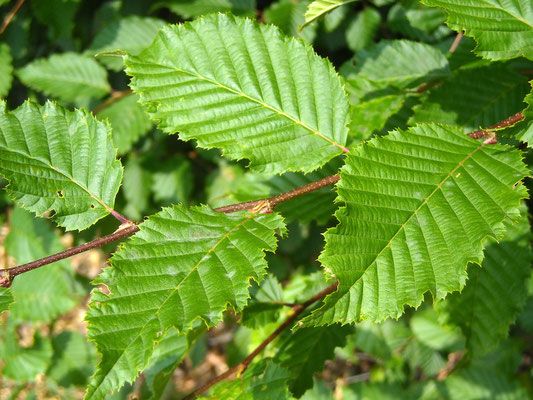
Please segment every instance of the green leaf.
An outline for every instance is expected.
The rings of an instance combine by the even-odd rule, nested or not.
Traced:
[[[370,321],[363,321],[358,325],[355,333],[354,348],[384,361],[389,360],[392,356],[394,351],[406,345],[412,338],[412,334],[409,329],[405,326],[401,320],[399,321],[386,320],[378,324],[371,323]]]
[[[274,251],[276,247],[275,230],[285,231],[282,219],[276,214],[258,215],[246,212],[227,215],[215,212],[205,206],[188,208],[178,205],[155,214],[139,226],[140,231],[112,257],[110,268],[106,268],[95,283],[107,285],[112,294],[108,296],[95,290],[87,318],[89,325],[89,337],[96,342],[102,358],[97,371],[88,390],[87,399],[99,399],[120,387],[124,382],[133,380],[139,371],[143,369],[152,353],[153,343],[168,327],[175,326],[181,334],[189,330],[194,320],[201,318],[210,326],[216,325],[228,304],[236,311],[240,311],[247,302],[250,277],[259,282],[265,273],[266,266],[263,250]]]
[[[527,279],[531,273],[531,267],[532,255],[530,245],[531,234],[526,210],[523,206],[521,218],[513,225],[510,221],[505,221],[507,232],[499,242],[491,241],[486,247],[484,260],[480,269],[477,265],[470,265],[468,269],[468,283],[461,293],[454,293],[439,307],[449,322],[460,326],[467,340],[467,346],[474,356],[479,356],[484,354],[496,345],[501,338],[507,335],[509,327],[523,307],[527,296]]]
[[[0,43],[0,98],[6,97],[10,90],[13,78],[13,72],[12,59],[9,45],[5,43]]]
[[[4,311],[8,310],[11,305],[14,301],[14,299],[11,290],[7,288],[1,286],[0,291],[0,316],[3,311]]]
[[[442,9],[428,7],[421,4],[416,0],[414,1],[406,1],[398,2],[391,7],[387,15],[387,24],[389,29],[393,32],[398,33],[410,39],[420,41],[432,43],[443,39],[450,35],[451,31],[444,23],[446,16]]]
[[[139,103],[137,95],[127,95],[111,105],[99,111],[97,116],[99,120],[108,119],[111,125],[112,129],[113,144],[118,150],[119,155],[128,153],[134,144],[152,128],[152,122]]]
[[[500,238],[504,232],[503,219],[518,216],[519,199],[528,196],[519,182],[528,172],[521,160],[521,153],[506,146],[485,144],[472,139],[453,128],[436,125],[422,125],[406,131],[395,131],[385,137],[373,139],[349,153],[337,187],[338,200],[347,204],[335,214],[340,222],[338,226],[327,231],[325,249],[319,258],[327,274],[339,280],[338,290],[325,299],[325,305],[307,318],[307,324],[319,325],[337,322],[346,323],[363,319],[377,321],[402,315],[405,303],[415,307],[422,302],[424,293],[428,291],[437,299],[445,297],[449,292],[462,289],[466,280],[466,266],[468,262],[481,263],[483,256],[483,240],[488,236]]]
[[[220,13],[231,12],[232,14],[253,17],[256,6],[255,0],[165,0],[157,3],[154,7],[167,7],[173,12],[187,19],[199,17],[206,14],[218,12]]]
[[[261,282],[261,286],[257,293],[253,296],[253,299],[243,310],[240,322],[243,326],[253,329],[259,329],[269,323],[274,322],[279,318],[279,311],[284,307],[281,303],[283,300],[281,284],[278,281],[273,275],[269,275]]]
[[[66,53],[62,54],[55,54],[47,58],[38,59],[28,64],[24,67],[18,70],[17,75],[20,80],[26,85],[49,96],[57,98],[63,101],[70,102],[86,101],[90,97],[101,98],[110,92],[110,87],[107,81],[107,75],[105,69],[92,58],[75,53]]]
[[[464,341],[460,335],[460,331],[452,326],[448,326],[439,321],[437,313],[432,308],[417,312],[411,319],[410,322],[410,326],[414,336],[422,343],[432,349],[443,351],[447,350],[450,351],[458,350],[464,348]]]
[[[428,376],[433,377],[446,366],[446,361],[439,351],[432,348],[415,337],[413,337],[406,345],[401,357],[405,359],[412,370],[422,369],[423,373]]]
[[[142,17],[131,15],[114,21],[98,32],[87,51],[90,55],[97,55],[99,60],[112,70],[118,71],[123,68],[123,58],[116,55],[97,54],[104,53],[108,51],[121,50],[133,55],[137,55],[152,43],[157,33],[167,23],[160,19],[149,17]]]
[[[243,375],[230,382],[221,382],[211,388],[211,395],[201,397],[200,399],[209,400],[229,399],[236,400],[244,400],[248,399],[261,400],[269,400],[274,399],[278,400],[291,399],[287,386],[287,380],[291,373],[270,359],[264,359],[247,368]]]
[[[425,5],[442,7],[448,13],[447,26],[456,31],[464,30],[466,35],[474,38],[479,43],[474,52],[484,58],[495,60],[505,59],[523,56],[533,60],[533,5],[530,0],[511,0],[504,2],[493,0],[421,0]]]
[[[33,13],[39,22],[51,29],[52,37],[56,39],[62,37],[70,37],[73,28],[75,24],[75,16],[82,0],[33,0],[31,3]]]
[[[313,22],[335,9],[343,5],[356,1],[357,0],[315,0],[311,3],[310,3],[307,11],[305,14],[305,21],[303,25],[301,25],[300,30],[304,28],[307,25]]]
[[[343,347],[346,343],[346,336],[352,333],[352,327],[348,326],[332,325],[331,326],[314,328],[302,328],[293,332],[280,343],[275,359],[283,367],[288,369],[291,374],[291,378],[289,382],[289,388],[296,398],[301,397],[306,390],[312,387],[314,373],[322,371],[325,361],[334,357],[334,351],[336,347]]]
[[[264,17],[265,23],[277,25],[285,34],[296,37],[300,36],[309,43],[313,42],[316,36],[316,26],[309,26],[300,31],[299,26],[303,24],[305,20],[305,14],[309,1],[307,0],[296,1],[290,0],[281,0],[272,3],[268,8],[264,10]]]
[[[11,198],[17,201],[25,208],[41,216],[54,209],[53,219],[60,225],[69,230],[86,228],[108,214],[113,207],[116,194],[122,178],[122,168],[115,156],[116,151],[111,145],[109,124],[98,121],[85,110],[68,111],[55,103],[47,102],[43,107],[27,102],[12,112],[7,111],[5,102],[0,102],[0,175],[4,176],[10,183],[7,189]]]
[[[393,41],[383,40],[368,50],[362,50],[355,55],[355,67],[360,76],[371,81],[383,83],[401,89],[414,88],[422,83],[443,78],[450,73],[447,59],[440,51],[426,44],[405,40],[397,40]]]
[[[127,73],[133,77],[131,87],[137,92],[151,117],[160,121],[160,128],[169,134],[178,131],[182,140],[197,139],[199,146],[206,148],[216,147],[224,149],[225,155],[233,159],[249,158],[256,169],[266,173],[279,173],[289,170],[312,171],[343,151],[347,133],[348,104],[338,77],[328,61],[317,56],[310,46],[299,40],[285,37],[273,26],[261,25],[253,21],[228,15],[212,14],[193,22],[164,28],[151,46],[138,56],[126,56]]]
[[[410,124],[428,123],[432,122],[444,124],[461,126],[464,132],[468,132],[493,125],[520,111],[523,107],[522,99],[528,91],[527,78],[512,71],[502,65],[493,64],[485,67],[460,70],[453,76],[444,81],[441,85],[429,91],[429,95],[421,104],[414,107],[414,114],[409,120]]]
[[[524,101],[527,105],[526,109],[522,111],[524,119],[514,126],[501,132],[504,135],[511,135],[522,141],[527,143],[530,148],[533,144],[533,90],[531,90],[529,94],[525,97]],[[531,85],[533,89],[533,82],[530,82]]]
[[[367,47],[372,43],[381,23],[381,15],[377,10],[371,7],[367,7],[359,12],[352,20],[345,32],[347,45],[351,51],[356,52]]]
[[[194,178],[191,165],[188,159],[175,157],[168,162],[159,166],[158,171],[153,173],[152,178],[152,190],[154,198],[160,205],[167,206],[171,204],[182,203],[186,204],[192,191],[194,182]]]
[[[17,321],[33,321],[48,322],[62,314],[71,310],[76,304],[80,297],[76,293],[72,267],[68,260],[61,260],[51,265],[30,271],[18,276],[14,280],[11,288],[15,301],[10,310],[10,319]],[[23,209],[17,207],[12,210],[10,218],[11,229],[5,240],[5,247],[8,254],[16,260],[18,264],[24,264],[65,250],[56,231],[52,229],[47,221],[37,219]]]
[[[129,218],[136,220],[142,219],[145,214],[144,212],[148,210],[152,184],[152,174],[142,165],[140,160],[137,158],[130,157],[125,165],[124,174],[124,178],[121,192],[128,203],[124,209],[124,214]]]

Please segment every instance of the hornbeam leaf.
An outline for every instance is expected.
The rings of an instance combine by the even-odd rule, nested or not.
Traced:
[[[319,259],[323,264],[328,275],[335,276],[339,282],[338,290],[325,299],[325,305],[307,318],[307,324],[319,325],[339,322],[346,323],[363,319],[378,321],[402,315],[405,303],[415,307],[422,302],[424,293],[430,291],[435,298],[444,298],[448,292],[460,290],[465,284],[467,262],[480,264],[483,257],[483,240],[488,236],[500,238],[504,230],[503,219],[518,216],[519,199],[528,196],[520,181],[528,172],[521,160],[521,153],[507,146],[491,145],[471,139],[454,128],[435,125],[422,125],[405,131],[395,131],[385,137],[375,138],[349,153],[337,187],[339,200],[347,204],[335,214],[340,222],[338,226],[327,231],[325,249]]]
[[[0,314],[4,311],[8,310],[14,300],[12,293],[8,288],[0,287]]]
[[[488,59],[495,60],[505,59],[523,56],[533,60],[533,3],[529,0],[511,0],[503,2],[498,0],[421,0],[425,5],[442,7],[448,14],[447,25],[458,32],[464,30],[466,35],[472,37],[479,43],[475,50],[476,54]]]
[[[181,204],[162,211],[150,217],[139,226],[140,231],[112,257],[111,264],[94,283],[107,285],[112,294],[106,295],[98,291],[93,291],[93,299],[87,317],[89,324],[89,337],[96,342],[102,358],[88,390],[86,399],[101,399],[107,394],[119,388],[124,382],[133,380],[139,371],[145,367],[153,351],[153,342],[173,325],[181,333],[188,331],[194,320],[201,318],[210,326],[217,324],[228,304],[237,312],[245,306],[249,296],[248,289],[250,277],[259,282],[265,273],[266,265],[263,251],[275,251],[276,245],[275,230],[285,231],[282,218],[274,214],[259,215],[245,212],[228,215],[216,212],[206,206],[187,208]]]
[[[305,14],[305,20],[304,24],[300,26],[299,30],[302,30],[304,27],[320,18],[321,17],[335,9],[343,5],[356,1],[357,0],[316,0],[310,3],[306,13]]]
[[[11,113],[6,108],[6,103],[2,101],[0,105],[0,175],[4,176],[10,183],[7,189],[10,196],[24,207],[40,216],[54,210],[53,220],[68,230],[83,229],[93,224],[112,210],[114,202],[122,177],[122,168],[120,163],[115,157],[116,151],[112,146],[110,138],[111,130],[108,123],[99,122],[85,110],[68,111],[55,103],[47,102],[43,107],[27,101]]]
[[[133,77],[131,87],[139,96],[152,118],[160,121],[160,128],[168,133],[180,132],[180,138],[186,140],[197,139],[199,146],[206,148],[223,148],[227,156],[233,159],[249,158],[257,170],[269,173],[279,173],[289,170],[311,171],[321,166],[333,157],[342,153],[347,136],[348,104],[338,76],[329,62],[317,56],[309,45],[300,40],[286,37],[276,27],[260,24],[250,20],[229,15],[212,14],[195,21],[163,28],[151,46],[137,56],[128,55],[125,60],[127,73]]]
[[[439,308],[449,321],[460,326],[467,339],[467,346],[474,356],[481,356],[495,346],[501,338],[507,335],[509,327],[520,311],[526,300],[527,294],[527,279],[531,273],[530,267],[532,258],[530,243],[531,236],[527,214],[527,210],[523,207],[521,217],[515,225],[505,221],[507,232],[499,243],[492,241],[485,250],[485,258],[480,269],[476,264],[468,267],[468,282],[462,292],[452,294]]]

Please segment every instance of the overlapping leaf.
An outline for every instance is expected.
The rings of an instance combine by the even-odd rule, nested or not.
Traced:
[[[199,17],[206,14],[218,12],[226,12],[230,11],[232,14],[239,15],[254,16],[254,11],[256,8],[256,4],[255,0],[166,0],[155,3],[154,7],[167,7],[173,12],[185,18],[190,18]]]
[[[50,29],[54,38],[66,37],[70,37],[72,30],[75,25],[75,16],[81,3],[81,0],[35,0],[31,2],[32,12],[39,22]]]
[[[504,228],[502,221],[509,216],[516,217],[520,198],[526,197],[527,193],[519,182],[528,172],[521,160],[521,153],[509,147],[478,142],[454,129],[436,125],[422,125],[406,131],[396,131],[385,137],[373,139],[349,154],[338,185],[338,199],[347,204],[336,213],[340,225],[326,232],[326,247],[320,258],[328,274],[339,280],[339,290],[326,298],[324,306],[309,316],[306,323],[317,325],[338,322],[346,323],[362,319],[381,320],[402,315],[405,303],[416,307],[422,302],[424,292],[430,291],[435,298],[443,298],[447,293],[462,289],[466,279],[466,266],[468,262],[481,263],[483,256],[483,239],[488,236],[501,238]]]
[[[342,152],[347,133],[348,105],[338,77],[330,63],[316,55],[311,47],[301,41],[283,36],[277,28],[259,24],[253,21],[226,15],[213,14],[189,23],[164,28],[151,46],[139,55],[126,57],[127,73],[133,77],[131,87],[138,94],[152,118],[160,121],[160,128],[169,133],[179,132],[183,140],[197,139],[199,146],[207,148],[216,147],[223,148],[226,156],[235,159],[249,158],[257,170],[270,173],[279,173],[289,170],[312,171]]]
[[[454,293],[442,304],[440,308],[450,322],[460,326],[467,339],[467,344],[473,355],[479,356],[484,354],[498,343],[499,339],[507,334],[510,325],[521,309],[527,297],[527,279],[531,273],[531,264],[532,256],[530,246],[530,229],[526,210],[522,208],[522,215],[516,224],[505,221],[507,232],[499,243],[491,242],[485,250],[485,258],[481,267],[472,264],[468,269],[468,283],[461,293]]]
[[[105,269],[95,283],[105,283],[111,292],[109,296],[97,291],[93,293],[93,301],[87,316],[89,323],[89,337],[96,342],[102,358],[97,371],[88,390],[87,399],[99,399],[120,387],[124,382],[133,380],[139,371],[144,368],[152,352],[154,341],[171,326],[175,326],[181,334],[189,330],[193,321],[201,317],[210,327],[219,321],[228,304],[236,310],[241,310],[249,298],[248,289],[250,278],[260,281],[266,269],[263,250],[273,251],[276,247],[275,230],[285,230],[282,220],[277,214],[259,215],[246,212],[228,215],[215,212],[207,207],[194,207],[189,209],[180,205],[165,209],[140,225],[140,231],[112,257],[112,267]]]
[[[528,90],[527,78],[501,65],[488,66],[457,71],[455,75],[430,91],[428,96],[421,104],[414,107],[414,115],[409,119],[409,124],[426,123],[430,122],[461,126],[465,132],[470,132],[480,128],[493,125],[520,111],[523,107],[522,101]]]
[[[12,59],[9,45],[5,43],[0,43],[0,98],[4,97],[8,94],[11,87],[12,82],[13,78],[13,72]]]
[[[511,0],[503,2],[498,0],[421,0],[425,4],[431,6],[437,6],[446,10],[448,14],[447,25],[457,31],[464,30],[466,35],[475,38],[478,43],[475,53],[483,57],[494,60],[505,59],[523,56],[533,60],[533,3],[529,0]]]
[[[522,111],[524,119],[514,126],[504,131],[503,134],[511,135],[522,141],[527,143],[530,148],[533,144],[533,90],[525,97],[524,101],[527,105],[526,109]],[[531,82],[532,88],[533,86],[533,82]]]
[[[381,22],[381,15],[377,10],[371,7],[368,7],[361,11],[360,11],[347,28],[345,34],[348,47],[354,52],[358,51],[369,46],[372,42],[376,34]]]
[[[0,314],[4,311],[8,310],[14,300],[11,290],[7,288],[1,287],[0,288]]]
[[[68,230],[83,229],[93,224],[99,219],[107,215],[113,207],[116,194],[122,178],[122,168],[115,156],[116,151],[111,145],[109,124],[98,121],[85,110],[68,111],[55,103],[47,102],[43,107],[27,102],[12,112],[7,111],[5,102],[0,102],[0,175],[4,176],[10,183],[7,189],[11,197],[27,209],[41,216],[54,210],[53,219]]]
[[[315,0],[311,3],[310,3],[307,11],[305,15],[305,22],[300,28],[300,30],[309,24],[315,21],[326,14],[341,6],[345,4],[350,3],[357,0]]]
[[[305,21],[305,14],[309,1],[305,0],[295,2],[291,0],[281,0],[272,3],[268,8],[264,10],[264,17],[265,23],[277,25],[285,34],[303,38],[309,43],[313,42],[316,36],[316,26],[308,26],[300,31],[299,28]]]
[[[110,87],[107,81],[106,70],[92,58],[74,53],[65,53],[63,54],[55,54],[46,59],[38,59],[25,66],[17,71],[17,75],[24,84],[47,95],[69,102],[80,101],[86,101],[90,97],[101,98],[110,92]]]

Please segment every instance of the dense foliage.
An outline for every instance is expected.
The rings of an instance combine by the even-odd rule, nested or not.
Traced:
[[[0,376],[0,398],[141,399],[180,398],[203,386],[193,395],[211,399],[525,399],[533,397],[533,291],[529,189],[533,124],[533,3],[529,0],[381,0],[359,1],[327,0],[164,0],[156,2],[145,0],[0,0],[0,195]]]

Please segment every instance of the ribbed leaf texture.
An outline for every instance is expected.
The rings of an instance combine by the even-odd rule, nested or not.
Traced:
[[[277,28],[229,15],[212,14],[190,23],[163,28],[152,45],[138,56],[126,56],[127,73],[133,77],[131,87],[138,94],[152,118],[160,121],[160,128],[169,133],[180,131],[180,138],[185,140],[196,139],[202,148],[222,147],[226,156],[235,159],[249,158],[254,167],[262,172],[279,173],[289,170],[312,171],[343,151],[347,133],[348,104],[338,77],[330,63],[316,55],[310,46],[301,41],[283,36]]]
[[[113,256],[111,268],[106,268],[95,283],[104,283],[110,290],[110,296],[95,290],[87,318],[89,325],[89,337],[96,342],[102,359],[88,389],[86,399],[101,399],[107,394],[119,388],[124,382],[133,380],[139,371],[145,367],[153,350],[153,342],[170,327],[175,326],[181,334],[189,330],[193,321],[200,318],[210,326],[217,324],[228,304],[235,310],[241,310],[249,298],[248,289],[250,278],[261,281],[266,269],[263,250],[274,251],[276,247],[275,230],[285,230],[281,217],[274,214],[259,215],[246,212],[228,215],[215,212],[205,206],[188,208],[178,205],[155,214],[139,226],[140,231]]]
[[[442,7],[448,14],[447,25],[457,31],[464,30],[466,35],[475,38],[478,44],[475,50],[476,54],[488,59],[495,60],[505,59],[523,56],[533,60],[533,3],[529,0],[509,0],[505,1],[493,0],[421,0],[425,5]]]
[[[326,14],[343,5],[349,3],[356,1],[357,0],[316,0],[310,3],[306,13],[305,14],[305,22],[300,28],[300,30],[307,25],[315,21],[320,18]]]
[[[294,396],[300,398],[306,390],[313,386],[313,377],[314,373],[322,371],[325,361],[334,358],[334,351],[336,347],[343,347],[346,343],[346,336],[353,332],[352,327],[348,326],[332,325],[333,326],[304,328],[297,330],[287,337],[279,346],[275,359],[283,367],[288,369],[291,373],[291,378],[289,382],[289,387]]]
[[[496,346],[501,337],[506,336],[510,326],[524,305],[527,295],[527,280],[531,272],[532,255],[530,245],[530,229],[526,210],[522,209],[521,218],[514,225],[508,221],[505,222],[507,232],[499,243],[493,241],[486,247],[484,260],[480,269],[476,264],[468,267],[468,283],[462,292],[453,294],[439,307],[449,321],[460,326],[467,340],[467,346],[474,356],[482,355]]]
[[[326,273],[337,278],[339,282],[338,290],[326,298],[324,306],[309,316],[306,323],[316,325],[338,322],[346,323],[363,319],[379,321],[389,317],[400,317],[405,303],[417,307],[422,302],[424,293],[428,291],[436,298],[443,298],[449,292],[461,289],[466,281],[466,266],[468,262],[481,263],[483,256],[483,241],[488,235],[499,239],[505,230],[502,221],[508,216],[518,216],[519,199],[528,196],[520,181],[528,172],[521,160],[521,153],[506,146],[490,145],[472,139],[453,128],[436,125],[422,125],[406,131],[395,131],[385,137],[373,139],[349,154],[341,171],[341,179],[337,186],[339,200],[347,204],[335,214],[340,224],[326,232],[326,247],[319,259],[325,267]]]
[[[1,287],[0,290],[0,313],[9,309],[14,300],[11,290],[7,288]]]
[[[122,176],[122,168],[120,162],[115,158],[116,150],[112,147],[110,138],[111,132],[109,125],[98,121],[85,110],[68,111],[54,103],[48,102],[42,107],[28,101],[12,112],[7,111],[5,102],[0,102],[0,175],[4,176],[10,183],[7,189],[10,196],[25,208],[41,216],[54,210],[53,219],[68,230],[83,229],[93,224],[112,210]]]
[[[98,32],[87,51],[93,55],[103,52],[117,50],[122,50],[130,54],[137,55],[143,50],[151,44],[160,28],[167,24],[165,21],[156,18],[146,17],[141,17],[133,15],[116,20]],[[109,68],[117,71],[122,69],[123,65],[122,57],[102,54],[98,56],[98,60],[102,62]]]
[[[93,58],[74,53],[65,53],[63,54],[55,54],[46,59],[38,59],[30,63],[18,70],[17,75],[20,80],[26,85],[49,96],[54,97],[67,102],[84,101],[91,97],[100,98],[109,93],[110,89],[105,68],[96,62]]]
[[[520,111],[523,107],[523,99],[530,87],[527,82],[527,78],[501,65],[492,65],[479,68],[474,68],[463,70],[458,70],[454,76],[446,80],[439,86],[429,91],[429,95],[421,104],[414,107],[414,114],[409,120],[409,124],[426,123],[430,122],[461,126],[465,132],[470,132],[480,128],[493,125]]]
[[[5,43],[0,43],[0,98],[4,98],[8,94],[11,87],[12,82],[13,78],[13,70],[12,59],[9,45]]]

